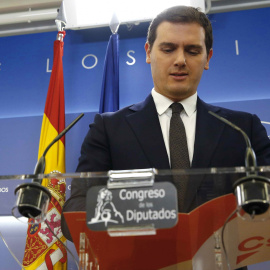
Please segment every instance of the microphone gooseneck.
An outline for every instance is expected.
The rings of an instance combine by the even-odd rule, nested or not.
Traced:
[[[243,136],[245,140],[247,148],[246,147],[245,164],[246,168],[249,170],[252,167],[257,167],[257,163],[256,156],[253,149],[252,148],[249,137],[247,135],[243,130],[228,120],[222,117],[211,111],[208,111],[209,115],[210,114],[221,121],[230,126],[234,129],[240,132]],[[249,174],[249,173],[247,170],[247,174]]]
[[[38,161],[35,167],[34,173],[35,175],[42,174],[44,173],[46,165],[45,157],[50,148],[70,130],[84,115],[82,112],[78,117],[65,128],[62,132],[57,135],[51,143],[47,146],[42,155]],[[33,179],[32,183],[37,183],[41,184],[42,183],[42,179]]]
[[[58,134],[55,138],[47,147],[44,152],[42,156],[46,157],[45,156],[50,148],[51,148],[51,146],[64,136],[81,118],[85,115],[82,112],[77,118],[66,127],[63,131]]]

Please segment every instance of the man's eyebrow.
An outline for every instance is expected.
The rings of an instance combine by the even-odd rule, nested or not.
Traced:
[[[172,42],[162,42],[159,44],[159,48],[164,47],[178,48],[180,46]],[[202,50],[203,48],[203,46],[199,44],[191,44],[184,46],[188,49],[197,49]]]
[[[178,45],[174,43],[170,42],[161,42],[159,45],[159,47],[166,47],[164,46],[173,47],[178,47]]]
[[[189,44],[191,45],[187,45],[186,48],[191,49],[198,49],[202,50],[203,48],[203,46],[195,44]]]

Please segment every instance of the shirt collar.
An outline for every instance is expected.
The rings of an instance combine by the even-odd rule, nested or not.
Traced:
[[[173,102],[168,98],[155,91],[154,87],[151,92],[152,96],[154,100],[157,111],[159,115],[161,115],[166,112],[169,107]],[[196,93],[189,97],[185,99],[180,102],[183,106],[186,113],[189,117],[196,111],[197,99],[197,91]]]

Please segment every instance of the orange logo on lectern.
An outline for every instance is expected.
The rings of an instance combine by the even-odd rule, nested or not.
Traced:
[[[237,264],[238,264],[246,259],[251,256],[260,251],[258,249],[265,245],[268,246],[270,246],[270,239],[267,240],[267,243],[265,243],[266,238],[259,236],[254,236],[256,237],[251,237],[241,242],[238,247],[238,250],[244,252],[248,252],[244,254],[237,257]]]

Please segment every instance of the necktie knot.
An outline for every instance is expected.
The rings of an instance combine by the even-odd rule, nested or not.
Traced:
[[[173,103],[170,105],[170,107],[172,110],[172,114],[176,113],[180,114],[180,113],[183,109],[183,105],[180,103],[175,103],[177,102]]]

